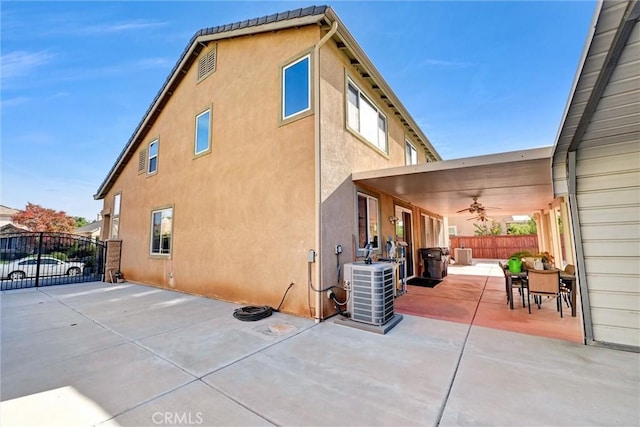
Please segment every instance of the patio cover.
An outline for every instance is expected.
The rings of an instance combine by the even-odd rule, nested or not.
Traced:
[[[353,173],[352,179],[356,183],[387,193],[437,214],[445,216],[467,215],[471,214],[455,212],[469,206],[473,196],[479,196],[478,201],[486,207],[496,207],[502,209],[487,212],[496,215],[512,215],[521,214],[528,215],[536,211],[547,209],[554,198],[552,183],[552,162],[553,146],[533,149],[426,163],[415,165]]]

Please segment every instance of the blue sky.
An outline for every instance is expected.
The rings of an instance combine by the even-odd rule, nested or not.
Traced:
[[[1,74],[1,204],[22,210],[28,201],[93,220],[103,205],[92,198],[193,34],[200,28],[215,26],[316,4],[332,6],[444,159],[456,158],[553,145],[594,12],[595,1],[512,1],[332,2],[136,2],[57,2],[1,1]]]

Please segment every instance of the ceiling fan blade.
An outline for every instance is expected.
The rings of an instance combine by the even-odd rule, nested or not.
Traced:
[[[470,211],[470,209],[468,208],[463,209],[458,211],[456,211],[456,213],[460,213],[468,211]]]

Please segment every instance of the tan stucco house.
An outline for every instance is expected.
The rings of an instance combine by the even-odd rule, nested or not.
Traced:
[[[309,7],[196,32],[94,197],[104,200],[102,238],[122,241],[121,269],[128,280],[244,303],[276,306],[289,284],[294,283],[281,310],[319,320],[334,312],[325,294],[312,291],[338,284],[341,265],[363,257],[367,241],[383,256],[387,238],[394,237],[407,242],[407,277],[420,273],[417,248],[447,245],[449,219],[479,194],[484,205],[501,207],[501,215],[531,215],[537,222],[539,248],[554,255],[556,266],[576,265],[585,343],[635,349],[640,349],[640,103],[639,3],[635,1],[597,2],[593,23],[554,146],[443,161],[395,94],[330,7]]]
[[[387,237],[396,235],[396,224],[387,219],[394,216],[425,216],[429,227],[422,238],[408,230],[407,235],[433,245],[443,242],[441,216],[353,182],[352,172],[436,161],[441,157],[331,8],[325,6],[305,8],[199,31],[188,45],[95,196],[104,201],[102,238],[122,240],[121,271],[130,280],[243,303],[276,305],[290,283],[295,283],[281,310],[318,319],[332,310],[324,294],[311,291],[310,282],[317,289],[338,283],[337,265],[364,256],[364,245],[370,241],[379,254]],[[343,253],[335,254],[338,245]]]

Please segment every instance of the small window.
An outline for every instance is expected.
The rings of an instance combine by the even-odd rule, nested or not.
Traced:
[[[151,234],[150,251],[151,255],[167,255],[171,254],[172,234],[172,208],[165,208],[167,209],[156,210],[152,212],[151,225]]]
[[[282,114],[283,120],[287,119],[293,116],[311,110],[310,55],[304,57],[299,59],[291,64],[284,67],[282,73],[282,88],[283,92],[282,97]]]
[[[216,67],[217,49],[217,45],[214,45],[209,51],[202,55],[198,61],[198,67],[197,80],[199,81],[203,79],[214,72],[215,72]]]
[[[456,236],[457,234],[457,226],[448,226],[448,232],[450,236]]]
[[[380,249],[379,238],[379,206],[377,198],[362,193],[358,193],[357,198],[358,238],[358,250],[364,250],[366,245],[370,243],[372,249]]]
[[[211,114],[211,110],[207,110],[196,117],[195,147],[195,156],[206,152],[210,150],[210,134]]]
[[[148,147],[148,151],[147,174],[153,174],[157,172],[158,164],[158,146],[159,142],[157,139],[150,143]]]
[[[119,193],[114,196],[113,212],[111,221],[111,225],[110,238],[113,239],[118,239],[119,235],[119,219],[121,200],[121,193]]]
[[[405,139],[405,159],[406,165],[415,165],[418,163],[417,154],[417,150],[415,146],[409,141]]]
[[[365,95],[359,89],[353,82],[348,81],[347,86],[347,127],[361,135],[367,141],[384,152],[388,154],[387,137],[387,124],[386,117],[376,105]]]

